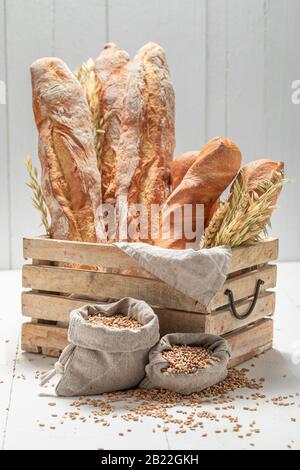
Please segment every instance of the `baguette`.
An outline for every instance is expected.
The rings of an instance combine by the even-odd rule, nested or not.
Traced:
[[[243,167],[242,171],[247,179],[249,193],[251,194],[255,192],[260,195],[259,184],[267,182],[273,182],[284,177],[284,163],[271,160],[267,159],[262,159],[258,160],[252,161]],[[242,177],[238,176],[239,180]],[[277,196],[278,198],[279,192]]]
[[[174,93],[163,48],[153,43],[149,43],[138,51],[129,67],[127,88],[124,103],[121,124],[121,132],[116,161],[117,205],[119,211],[117,220],[122,220],[121,213],[126,202],[129,209],[127,222],[129,226],[137,224],[136,217],[130,209],[133,204],[142,204],[146,212],[147,221],[143,220],[148,229],[146,235],[139,233],[127,236],[130,241],[143,241],[151,243],[151,227],[150,220],[151,206],[154,204],[161,205],[169,194],[169,165],[172,159],[175,144],[174,129]],[[119,239],[123,238],[119,232]]]
[[[175,190],[182,180],[191,166],[192,166],[199,154],[199,151],[189,151],[177,157],[172,161],[170,165],[171,181],[172,190]]]
[[[241,153],[237,146],[230,140],[222,137],[219,137],[212,140],[202,149],[193,165],[192,165],[179,185],[170,195],[163,209],[161,218],[160,231],[161,238],[157,244],[165,248],[182,249],[194,242],[198,245],[197,240],[188,240],[184,233],[184,228],[182,225],[181,238],[177,239],[174,234],[174,215],[178,210],[182,210],[186,204],[191,205],[192,209],[192,228],[195,231],[199,222],[196,218],[196,204],[204,204],[204,228],[208,225],[213,207],[218,199],[235,177],[239,170],[241,165],[242,157]],[[163,232],[168,225],[171,219],[171,236],[167,239]],[[201,232],[196,236],[200,238]]]
[[[44,58],[32,63],[31,71],[33,94],[33,107],[36,123],[39,133],[39,154],[42,170],[42,189],[51,218],[51,225],[50,234],[52,238],[91,242],[103,241],[103,233],[98,211],[101,201],[101,178],[97,168],[96,158],[90,113],[86,99],[78,81],[61,59],[54,58]]]
[[[117,151],[120,139],[121,123],[122,112],[128,77],[129,56],[126,51],[119,50],[114,43],[108,43],[104,47],[101,53],[95,62],[95,72],[99,85],[99,106],[101,116],[107,120],[103,144],[97,159],[101,162],[102,188],[102,197],[103,203],[108,203],[115,204],[116,198],[116,167],[115,169]]]

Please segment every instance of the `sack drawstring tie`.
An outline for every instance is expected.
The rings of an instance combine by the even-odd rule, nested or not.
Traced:
[[[41,374],[40,383],[39,383],[41,387],[42,387],[48,383],[51,379],[57,375],[64,375],[66,363],[67,363],[75,347],[72,343],[65,348],[60,357],[58,361],[55,363],[54,368],[47,372],[45,372]]]

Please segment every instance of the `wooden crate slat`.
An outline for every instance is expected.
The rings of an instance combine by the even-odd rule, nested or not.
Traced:
[[[266,319],[255,323],[253,326],[243,328],[226,336],[232,350],[232,356],[228,367],[233,367],[272,347],[273,331],[273,320]],[[22,349],[29,352],[33,352],[34,348],[45,350],[53,356],[58,356],[57,351],[63,349],[68,345],[67,334],[67,328],[60,328],[55,326],[42,324],[24,323],[22,329]]]
[[[23,255],[25,259],[47,259],[56,262],[63,262],[73,264],[96,266],[100,266],[119,269],[139,269],[138,263],[120,249],[113,245],[71,241],[50,239],[45,237],[38,237],[34,238],[23,238]]]
[[[51,321],[68,322],[69,320],[69,315],[71,311],[86,305],[87,301],[86,300],[72,299],[68,297],[47,293],[34,292],[31,291],[22,293],[22,316]]]
[[[80,308],[89,302],[85,299],[76,299],[64,296],[29,291],[29,292],[22,292],[22,312],[23,316],[30,317],[34,319],[41,319],[51,321],[68,322],[70,313],[74,309]],[[190,314],[189,312],[160,308],[153,306],[154,311],[167,322],[173,322],[173,318],[176,318],[173,325],[185,318],[185,321],[190,321],[194,324],[201,324],[204,328],[206,315],[199,315],[198,313]]]
[[[228,304],[228,298],[225,294],[226,289],[232,290],[235,301],[241,300],[254,295],[257,281],[260,279],[264,281],[264,284],[260,290],[262,292],[268,289],[274,288],[276,286],[277,272],[277,265],[267,265],[261,268],[233,278],[229,279],[225,282],[224,287],[214,296],[206,311],[211,312]]]
[[[273,345],[273,338],[270,342],[252,349],[252,350],[238,356],[234,357],[231,358],[229,362],[229,368],[233,368],[244,363],[249,360],[262,354],[263,353],[268,351],[272,349]]]
[[[149,279],[90,271],[67,268],[25,265],[23,268],[23,287],[38,290],[54,292],[73,293],[94,297],[117,299],[124,297],[131,297],[144,300],[152,305],[155,304],[166,307],[191,311],[200,311],[201,309],[197,302],[173,288],[158,280]]]
[[[232,351],[232,356],[228,367],[233,367],[249,359],[262,352],[272,348],[273,336],[273,329],[274,327],[273,320],[268,318],[256,322],[254,324],[236,331],[232,332],[224,336],[229,343]]]
[[[279,249],[279,240],[275,238],[270,238],[254,244],[235,248],[232,250],[233,254],[230,264],[229,272],[231,273],[245,269],[254,266],[260,265],[274,261],[278,259]]]
[[[200,304],[177,290],[158,280],[142,278],[67,268],[25,265],[23,269],[23,287],[38,290],[53,292],[72,293],[94,297],[118,299],[124,297],[131,297],[144,300],[152,305],[156,305],[172,309],[203,313],[209,312],[227,304],[228,300],[224,293],[227,288],[233,291],[235,300],[244,299],[254,294],[256,283],[259,278],[265,282],[262,291],[276,286],[276,266],[266,266],[256,271],[241,275],[226,281],[223,290],[217,293],[206,312]]]
[[[153,307],[159,318],[161,334],[176,332],[183,332],[204,331],[211,334],[222,335],[253,322],[268,315],[273,315],[275,307],[275,292],[266,292],[261,294],[258,300],[255,308],[251,316],[244,320],[237,320],[227,307],[209,315],[200,315],[196,313]],[[62,322],[68,322],[70,312],[85,305],[87,300],[75,299],[63,296],[33,292],[29,291],[22,294],[22,311],[24,316],[35,319]],[[251,304],[252,300],[238,302],[237,308],[239,312],[245,312]]]
[[[32,323],[24,323],[22,326],[21,342],[21,346],[23,350],[30,352],[35,352],[31,350],[36,347],[41,348],[47,348],[49,353],[50,350],[57,352],[62,350],[66,347],[68,343],[67,336],[67,328],[61,328],[56,326],[44,324]],[[53,354],[54,356],[57,354]]]
[[[60,240],[55,240],[44,237],[36,237],[34,238],[24,238],[23,243],[23,253],[25,259],[30,259],[47,260],[55,262],[62,262],[74,264],[97,266],[126,270],[127,269],[133,269],[137,274],[140,269],[142,278],[146,271],[139,267],[138,263],[116,246],[110,245]],[[270,238],[261,242],[246,246],[234,248],[229,271],[230,273],[248,268],[257,265],[265,264],[278,258],[278,240]]]
[[[242,320],[236,319],[229,308],[223,308],[206,316],[205,331],[207,333],[218,335],[222,335],[247,325],[267,316],[271,316],[274,315],[275,309],[275,302],[276,296],[275,292],[266,291],[261,294],[258,299],[255,307],[250,316]],[[247,311],[252,303],[252,298],[249,300],[245,300],[237,302],[236,306],[238,313],[243,313]]]

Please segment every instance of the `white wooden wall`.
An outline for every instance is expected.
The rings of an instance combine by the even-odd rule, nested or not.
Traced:
[[[147,41],[152,40],[161,44],[166,50],[176,92],[177,118],[177,152],[199,148],[210,138],[224,133],[237,142],[243,152],[245,161],[263,157],[285,160],[288,175],[297,181],[288,187],[280,201],[280,207],[273,219],[273,233],[281,238],[281,259],[300,260],[300,219],[299,215],[300,197],[300,107],[291,103],[291,85],[293,80],[300,79],[300,0],[0,0],[0,78],[7,84],[7,104],[0,107],[0,269],[20,267],[22,260],[22,236],[40,233],[39,218],[31,206],[29,189],[25,187],[26,173],[22,159],[28,154],[36,159],[37,139],[31,108],[31,94],[29,66],[37,57],[53,55],[63,58],[73,70],[80,62],[91,56],[96,56],[105,41],[113,41],[132,54]]]

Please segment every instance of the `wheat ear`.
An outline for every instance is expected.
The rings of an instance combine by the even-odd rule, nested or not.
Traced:
[[[229,208],[229,204],[230,203],[226,202],[225,203],[221,203],[219,207],[213,216],[209,224],[209,225],[205,231],[200,244],[200,248],[207,248],[211,246],[212,246],[214,240],[216,236],[216,235],[220,229],[223,221],[223,219],[227,213]]]
[[[33,192],[32,202],[34,207],[40,212],[41,218],[41,225],[43,225],[46,231],[46,235],[50,233],[50,228],[48,220],[48,213],[41,187],[38,181],[38,172],[37,168],[33,166],[31,159],[28,156],[25,160],[25,164],[29,176],[29,180],[26,186],[30,187]]]
[[[101,162],[105,133],[108,127],[110,114],[109,112],[103,113],[100,107],[101,84],[95,72],[95,65],[93,59],[90,58],[86,63],[81,64],[75,74],[81,85],[87,100],[90,109],[93,128],[95,147],[99,171],[101,169]]]
[[[204,234],[201,247],[209,248],[214,246],[227,245],[234,247],[242,245],[247,243],[260,241],[262,234],[267,235],[268,229],[272,212],[275,208],[274,201],[278,193],[288,180],[282,178],[281,173],[275,181],[267,181],[258,184],[254,191],[249,192],[248,187],[248,181],[244,173],[240,172],[240,177],[235,181],[232,192],[227,202],[222,205],[215,214]]]

